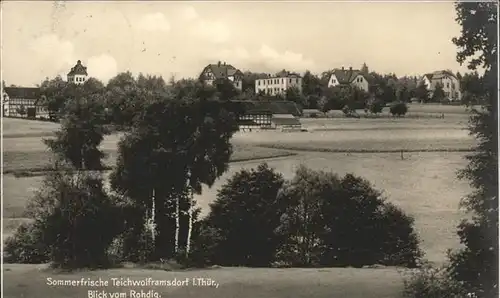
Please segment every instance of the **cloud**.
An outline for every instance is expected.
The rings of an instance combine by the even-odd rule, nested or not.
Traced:
[[[289,69],[304,70],[314,68],[315,64],[313,60],[304,58],[303,54],[293,52],[288,50],[282,53],[280,53],[276,50],[265,44],[262,44],[260,49],[258,53],[263,62],[272,68],[277,69]]]
[[[238,68],[249,69],[256,71],[272,72],[284,69],[301,72],[307,70],[314,70],[316,65],[313,60],[305,58],[302,54],[288,51],[281,53],[264,43],[260,48],[250,51],[241,46],[228,47],[212,51],[207,57],[212,60],[217,60],[226,61]]]
[[[111,56],[107,54],[101,54],[101,55],[90,57],[87,62],[87,69],[89,76],[94,77],[100,80],[104,83],[107,83],[108,80],[115,76],[118,72],[118,68],[116,60]]]
[[[194,34],[205,39],[214,43],[223,43],[228,41],[231,36],[231,32],[228,26],[223,22],[218,20],[214,21],[199,19],[197,23],[194,28]]]
[[[244,60],[248,60],[252,57],[250,53],[244,48],[240,46],[235,46],[237,47],[223,49],[219,51],[214,51],[212,59],[221,59],[229,61],[238,61],[242,62]]]
[[[184,25],[188,27],[192,35],[199,38],[209,41],[216,44],[223,43],[229,40],[231,36],[231,31],[228,25],[224,22],[220,20],[210,20],[206,19],[199,15],[195,8],[191,6],[187,6],[182,8],[179,14],[183,21],[188,21]]]
[[[53,62],[57,65],[69,63],[72,63],[75,58],[74,55],[74,48],[73,44],[69,41],[61,40],[58,36],[54,34],[44,35],[33,40],[30,46],[32,51],[40,58],[46,60],[54,59]]]
[[[165,15],[159,12],[155,13],[154,13],[146,15],[141,18],[139,22],[139,28],[143,30],[150,31],[170,31],[171,27],[171,26]]]
[[[181,13],[182,18],[188,21],[191,21],[198,18],[199,16],[196,10],[192,6],[188,6],[184,8]]]
[[[65,78],[68,71],[75,64],[77,60],[73,43],[69,41],[60,39],[57,35],[53,34],[43,35],[31,41],[29,45],[29,52],[30,60],[32,65],[37,65],[37,70],[41,78],[46,77],[52,77],[56,74],[61,75],[62,78]]]

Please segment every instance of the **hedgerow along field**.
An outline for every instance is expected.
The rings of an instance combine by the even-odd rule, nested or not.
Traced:
[[[307,119],[302,121],[311,132],[299,133],[265,132],[239,133],[234,136],[235,153],[233,159],[244,150],[247,155],[256,152],[291,152],[298,155],[266,160],[269,164],[290,179],[297,165],[304,164],[313,169],[329,170],[341,174],[349,172],[365,177],[386,195],[390,201],[400,206],[416,219],[415,226],[422,240],[422,247],[431,261],[442,262],[446,249],[457,247],[456,224],[462,215],[458,210],[458,201],[469,191],[467,183],[456,179],[456,170],[465,167],[464,152],[450,151],[467,147],[474,143],[463,128],[467,118],[466,117],[435,119]],[[193,297],[199,294],[224,296],[222,291],[244,297],[252,287],[252,295],[281,297],[313,295],[317,297],[399,297],[402,289],[401,277],[395,269],[291,269],[264,269],[257,275],[253,269],[226,269],[187,273],[186,276],[206,275],[219,280],[225,287],[214,292],[193,288],[161,289],[160,294],[181,297]],[[12,173],[21,170],[27,173],[48,162],[49,156],[41,140],[49,136],[58,128],[57,124],[4,118],[4,163]],[[48,288],[44,283],[45,275],[41,276],[37,266],[11,264],[6,267],[6,294],[10,297],[80,297],[87,289]],[[26,204],[41,181],[42,176],[26,177],[16,177],[8,173],[4,179],[4,236],[13,231],[24,220],[23,215]],[[217,189],[234,173],[242,168],[256,167],[262,160],[233,162],[228,172],[210,189],[204,189],[203,195],[196,198],[204,213],[208,212],[208,205],[215,197]],[[78,277],[101,276],[105,278],[123,276],[135,278],[165,275],[165,271],[127,270],[120,269],[94,273],[79,273]],[[392,151],[405,148],[424,149],[424,142],[437,148],[446,142],[449,152],[405,152],[402,160],[399,153],[373,152],[378,151]],[[107,164],[112,165],[118,136],[114,135],[107,138],[103,145],[104,149],[112,155]],[[263,148],[263,146],[276,146],[282,148],[290,148],[299,145],[306,148],[300,151]],[[310,150],[327,147],[342,153],[316,152]],[[33,280],[37,285],[25,284],[21,280]],[[270,153],[254,153],[264,158]],[[183,274],[171,273],[175,277]],[[373,153],[352,153],[357,151]]]

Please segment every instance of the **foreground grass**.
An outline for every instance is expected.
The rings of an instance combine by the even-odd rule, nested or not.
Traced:
[[[396,269],[392,268],[384,269],[362,269],[340,268],[310,269],[272,269],[226,268],[170,272],[154,270],[134,269],[117,269],[101,271],[92,271],[73,273],[54,273],[39,265],[28,265],[6,264],[4,268],[4,298],[19,298],[23,297],[38,298],[77,298],[88,297],[88,290],[103,290],[109,293],[127,293],[122,297],[132,298],[130,290],[147,292],[152,290],[158,293],[160,297],[174,297],[178,298],[199,297],[209,298],[236,297],[242,298],[267,297],[279,298],[284,297],[338,297],[361,298],[400,298],[403,287],[402,278]],[[111,278],[129,278],[133,280],[140,280],[150,278],[154,280],[185,280],[199,277],[210,278],[219,284],[218,288],[213,287],[187,286],[115,287],[94,288],[80,287],[47,286],[47,278],[62,280],[79,280],[83,278],[99,279],[108,280],[111,284]]]

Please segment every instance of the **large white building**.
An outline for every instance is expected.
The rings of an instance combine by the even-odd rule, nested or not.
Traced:
[[[436,71],[432,73],[426,74],[423,76],[422,80],[426,87],[431,93],[431,97],[438,83],[443,89],[446,98],[450,101],[456,101],[461,99],[460,82],[456,76],[452,72],[448,71],[440,70],[442,71]]]
[[[285,95],[287,89],[294,87],[298,89],[301,94],[302,92],[302,77],[295,73],[286,72],[282,72],[274,76],[270,76],[263,78],[257,79],[255,82],[255,93],[263,93],[269,95],[276,95],[280,94]]]
[[[78,60],[77,63],[70,71],[67,75],[67,83],[83,84],[87,79],[88,78],[87,67],[86,67],[82,65],[80,60]]]
[[[205,67],[200,75],[200,80],[207,84],[212,85],[215,80],[222,79],[226,79],[232,82],[235,88],[241,91],[242,89],[242,79],[243,75],[241,71],[237,69],[233,66],[225,62],[221,63],[220,61],[216,64],[210,64]]]

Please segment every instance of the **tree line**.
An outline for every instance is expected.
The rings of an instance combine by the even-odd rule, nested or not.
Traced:
[[[363,109],[374,114],[380,113],[386,104],[399,103],[407,103],[414,99],[424,103],[434,102],[438,103],[447,102],[442,86],[438,83],[432,95],[418,77],[407,76],[399,78],[394,74],[383,75],[376,72],[369,72],[367,64],[363,64],[360,72],[369,79],[370,87],[368,92],[352,86],[342,86],[328,87],[328,82],[333,70],[327,71],[318,76],[307,70],[303,76],[302,92],[298,89],[293,87],[286,90],[285,94],[271,95],[260,93],[255,93],[255,81],[265,75],[248,71],[243,73],[242,91],[238,90],[227,80],[220,79],[215,82],[216,88],[224,100],[283,100],[295,102],[302,109],[317,109],[325,113],[331,110],[342,110],[348,115],[353,111]],[[106,85],[94,78],[89,78],[84,84],[85,88],[72,84],[68,84],[60,77],[45,80],[40,85],[42,96],[41,105],[46,106],[52,119],[58,119],[68,98],[85,95],[101,96],[107,121],[119,125],[130,125],[136,109],[140,109],[142,93],[165,93],[171,83],[167,82],[160,76],[154,76],[139,74],[136,79],[131,72],[124,72],[113,77]],[[479,104],[484,95],[484,78],[475,71],[464,75],[456,74],[460,82],[463,104]],[[78,94],[83,91],[87,94]]]

